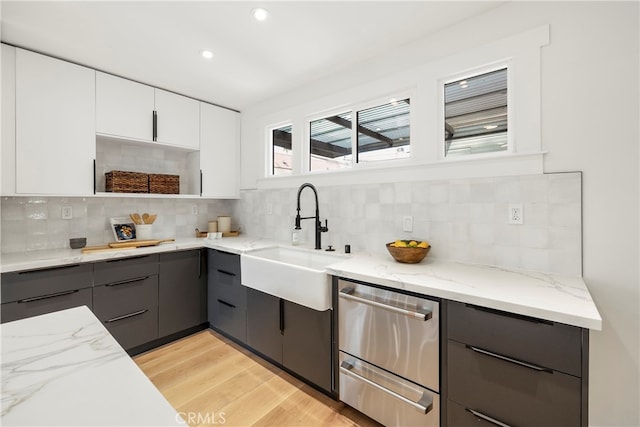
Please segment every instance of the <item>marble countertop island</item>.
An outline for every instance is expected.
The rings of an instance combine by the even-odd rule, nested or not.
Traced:
[[[186,425],[184,421],[87,307],[83,306],[0,325],[1,344],[2,404],[0,424],[7,426],[153,426]]]

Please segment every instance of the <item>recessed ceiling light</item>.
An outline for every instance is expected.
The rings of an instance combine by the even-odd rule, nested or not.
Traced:
[[[201,56],[206,59],[212,59],[214,56],[213,52],[209,50],[205,49],[204,49],[200,51]]]
[[[266,9],[262,8],[256,8],[252,10],[252,14],[256,20],[261,21],[263,21],[267,19],[269,15],[269,13]]]

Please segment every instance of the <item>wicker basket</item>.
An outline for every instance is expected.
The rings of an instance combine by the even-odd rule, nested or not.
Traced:
[[[113,171],[105,173],[106,182],[105,187],[105,192],[130,193],[149,193],[149,188],[148,175],[144,173],[121,171]]]
[[[180,190],[180,177],[177,175],[155,174],[149,174],[149,180],[148,185],[149,189],[149,193],[164,194],[179,194]]]

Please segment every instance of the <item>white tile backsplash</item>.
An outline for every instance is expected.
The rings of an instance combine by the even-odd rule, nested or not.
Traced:
[[[577,172],[507,177],[414,182],[318,187],[321,218],[329,220],[329,232],[322,235],[323,248],[330,244],[342,251],[345,244],[350,244],[353,251],[365,251],[382,254],[387,254],[384,244],[395,239],[416,238],[430,241],[432,248],[429,257],[571,275],[581,275],[581,174]],[[235,213],[247,233],[260,237],[289,240],[294,224],[297,188],[287,189],[242,191]],[[507,208],[510,203],[523,203],[524,225],[511,225],[507,223]],[[301,207],[302,216],[314,216],[312,191],[304,189]],[[309,246],[314,243],[313,220],[302,221],[303,234]],[[402,218],[407,215],[413,216],[413,233],[404,232]],[[267,215],[264,207],[268,202],[273,205],[272,215]]]

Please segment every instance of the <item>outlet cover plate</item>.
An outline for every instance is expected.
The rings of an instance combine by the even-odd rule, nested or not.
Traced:
[[[403,219],[403,231],[408,232],[412,232],[413,230],[413,217],[411,216],[404,216]]]
[[[73,219],[72,206],[64,206],[62,207],[61,218],[64,219]]]
[[[508,223],[515,225],[523,225],[523,204],[509,204],[508,209]]]

